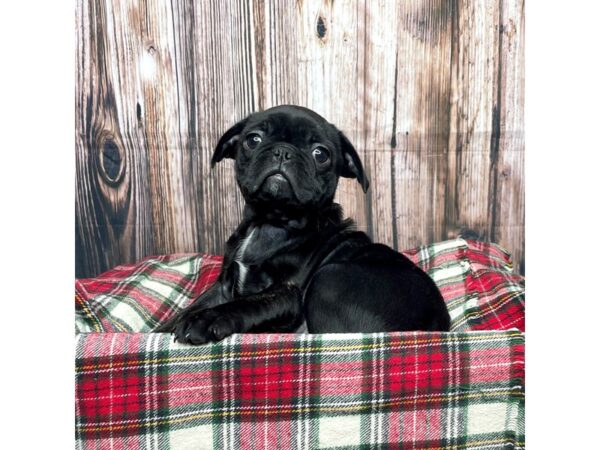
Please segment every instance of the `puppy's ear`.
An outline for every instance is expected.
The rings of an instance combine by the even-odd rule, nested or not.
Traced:
[[[219,140],[214,151],[211,161],[211,167],[213,167],[224,158],[230,158],[234,159],[236,155],[235,154],[236,146],[239,140],[239,136],[248,121],[249,117],[247,117],[237,123],[228,130],[225,133]]]
[[[360,184],[364,192],[366,192],[369,186],[369,181],[365,173],[360,159],[353,145],[345,135],[339,130],[339,136],[341,143],[341,147],[343,158],[344,158],[341,176],[349,178],[356,178]]]

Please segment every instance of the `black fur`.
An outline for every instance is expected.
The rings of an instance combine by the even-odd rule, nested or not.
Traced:
[[[404,256],[384,245],[372,243],[366,234],[355,230],[352,220],[343,218],[341,207],[333,201],[339,176],[356,178],[366,192],[369,183],[358,155],[351,143],[339,130],[313,111],[298,106],[279,106],[250,116],[235,125],[220,139],[213,156],[213,165],[225,158],[235,158],[236,179],[246,202],[243,220],[228,241],[222,271],[216,284],[189,307],[157,330],[173,332],[179,342],[198,344],[220,340],[233,333],[252,332],[294,332],[306,322],[307,331],[313,333],[338,332],[381,332],[415,330],[449,330],[450,319],[443,299],[430,277]]]

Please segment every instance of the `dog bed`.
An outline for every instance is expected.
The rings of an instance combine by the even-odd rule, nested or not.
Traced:
[[[498,245],[460,238],[403,252],[433,277],[447,303],[452,322],[451,332],[409,332],[362,334],[236,334],[218,343],[195,347],[173,342],[172,335],[150,332],[206,290],[218,278],[222,257],[208,255],[184,254],[150,257],[134,265],[119,266],[93,279],[76,279],[76,448],[81,449],[372,449],[475,449],[524,448],[524,279],[513,273],[509,254]]]

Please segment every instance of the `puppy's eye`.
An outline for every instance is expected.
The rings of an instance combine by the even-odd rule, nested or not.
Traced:
[[[257,147],[262,141],[262,140],[261,136],[257,133],[250,133],[246,138],[246,144],[248,148],[253,149]]]
[[[320,146],[315,148],[312,152],[312,154],[317,163],[322,164],[326,163],[329,159],[329,154],[328,150],[324,147]]]

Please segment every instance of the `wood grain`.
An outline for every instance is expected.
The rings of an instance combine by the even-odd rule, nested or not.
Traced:
[[[524,41],[525,25],[523,0],[506,0],[501,3],[499,44],[500,64],[498,71],[498,94],[497,101],[498,119],[495,138],[495,158],[493,196],[492,213],[489,220],[492,225],[492,233],[490,237],[492,241],[499,242],[512,252],[515,265],[523,274],[525,269],[525,230],[524,151],[525,147],[524,134],[524,87],[525,83],[524,52]]]
[[[349,0],[337,0],[320,2],[299,2],[297,19],[298,39],[297,44],[298,64],[297,68],[298,86],[298,103],[314,110],[342,130],[355,145],[360,156],[369,171],[369,162],[365,155],[365,147],[362,142],[364,125],[359,105],[363,96],[363,82],[360,78],[360,63],[364,58],[364,50],[361,46],[365,38],[365,30],[359,26],[364,18],[364,4]],[[370,215],[367,205],[368,197],[364,196],[356,180],[341,179],[336,198],[343,206],[346,214],[354,218],[359,229],[369,230]]]
[[[451,215],[450,232],[458,233],[466,228],[481,238],[489,238],[491,224],[488,219],[492,199],[493,157],[492,140],[497,119],[497,78],[499,60],[498,49],[499,5],[493,2],[477,2],[461,1],[458,5],[453,39],[457,41],[452,61],[452,72],[453,81],[451,95],[454,103],[452,111],[450,132],[452,157],[454,162],[452,184],[455,187],[450,199],[455,208]]]
[[[397,127],[396,134],[397,148],[394,154],[394,181],[396,186],[395,205],[398,240],[398,247],[402,249],[445,239],[446,225],[444,210],[446,190],[448,138],[449,128],[449,99],[451,82],[452,16],[456,9],[454,2],[424,1],[416,0],[402,3],[400,12],[399,45],[397,55],[398,77],[396,105]]]
[[[213,146],[224,131],[251,112],[286,103],[305,105],[323,115],[347,134],[359,150],[373,187],[364,195],[355,180],[341,180],[336,198],[359,226],[378,241],[402,249],[462,234],[492,240],[512,251],[517,270],[524,270],[524,150],[523,115],[524,13],[522,0],[491,0],[485,3],[450,0],[367,1],[189,0],[77,0],[76,179],[76,275],[90,277],[118,264],[132,262],[152,254],[199,251],[222,253],[224,243],[240,219],[243,202],[236,188],[230,159],[210,169]]]

